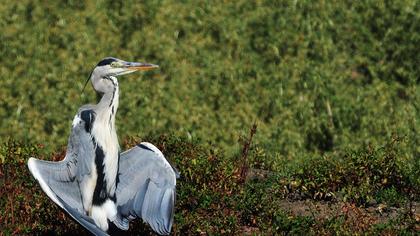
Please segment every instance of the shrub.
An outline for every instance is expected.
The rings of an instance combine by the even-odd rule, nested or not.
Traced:
[[[305,196],[316,199],[331,199],[338,195],[345,201],[351,201],[363,205],[374,199],[392,201],[392,197],[396,198],[398,194],[402,194],[406,197],[413,193],[418,196],[418,186],[407,171],[417,161],[413,159],[408,163],[401,160],[399,154],[399,148],[404,140],[395,138],[383,147],[376,148],[369,146],[357,151],[350,151],[344,154],[329,155],[325,155],[321,157],[316,157],[304,162],[292,177],[292,185],[287,186],[292,190],[296,190]]]

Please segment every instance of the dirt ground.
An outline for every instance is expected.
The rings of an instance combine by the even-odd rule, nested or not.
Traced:
[[[375,224],[385,224],[392,220],[396,220],[400,217],[406,215],[411,211],[410,215],[414,215],[416,222],[416,230],[420,233],[420,204],[417,202],[412,202],[411,205],[407,204],[406,206],[398,207],[389,207],[383,204],[377,204],[367,207],[359,207],[354,204],[342,202],[332,202],[308,200],[291,200],[285,199],[280,202],[280,207],[292,217],[305,216],[311,216],[318,222],[322,223],[335,218],[341,217],[344,221],[344,226],[355,230],[359,232],[363,232],[369,229],[369,227]],[[258,228],[245,226],[241,228],[242,235],[253,235],[261,233]]]
[[[368,207],[358,207],[353,204],[342,202],[327,202],[306,200],[292,201],[286,199],[281,202],[281,207],[287,212],[294,216],[311,216],[317,220],[327,220],[339,216],[355,217],[359,219],[362,218],[369,221],[372,224],[385,223],[390,220],[395,219],[402,214],[407,213],[410,211],[415,215],[417,223],[420,221],[420,205],[417,201],[412,203],[411,207],[408,205],[400,208],[394,207],[389,207],[383,204],[378,204]]]

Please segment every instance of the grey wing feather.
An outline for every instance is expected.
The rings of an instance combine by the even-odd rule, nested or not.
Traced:
[[[175,171],[156,147],[149,143],[142,143],[120,155],[119,178],[120,182],[118,183],[116,193],[118,214],[117,218],[114,222],[116,226],[124,230],[128,229],[128,222],[138,217],[141,218],[151,226],[153,230],[160,234],[164,235],[169,234],[172,226],[174,211],[175,197],[176,175]]]
[[[81,191],[78,184],[91,173],[91,164],[94,160],[94,144],[90,135],[85,129],[85,122],[79,118],[79,114],[74,118],[73,127],[69,140],[66,156],[62,161],[56,162],[39,160],[34,158],[29,159],[28,164],[29,170],[41,186],[44,192],[58,205],[71,215],[77,221],[84,226],[90,231],[95,234],[106,234],[93,223],[85,214],[82,203]]]
[[[58,198],[58,199],[61,203],[63,205],[63,209],[79,223],[87,229],[92,233],[97,236],[108,236],[108,234],[98,227],[96,225],[92,219],[84,214],[83,214],[76,210],[59,197]]]

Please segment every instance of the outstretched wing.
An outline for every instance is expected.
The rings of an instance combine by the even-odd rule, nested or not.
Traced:
[[[62,161],[56,162],[39,160],[31,157],[28,162],[28,166],[30,171],[34,177],[39,183],[44,192],[58,205],[73,217],[77,221],[94,234],[99,235],[106,235],[106,233],[96,226],[92,220],[86,216],[82,203],[82,197],[79,185],[91,172],[92,164],[94,160],[94,142],[91,137],[89,129],[94,118],[94,114],[89,114],[90,110],[83,110],[76,115],[73,121],[73,126],[71,134],[69,138],[68,146],[66,156]]]
[[[114,224],[121,229],[127,230],[129,226],[129,221],[136,218],[141,218],[151,226],[154,231],[162,235],[170,234],[172,225],[174,212],[176,177],[178,173],[171,166],[160,151],[156,147],[149,143],[144,142],[131,149],[121,154],[119,164],[119,181],[116,192],[118,214]]]

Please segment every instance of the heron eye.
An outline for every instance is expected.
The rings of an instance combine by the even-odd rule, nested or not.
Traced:
[[[119,63],[117,62],[113,62],[109,65],[112,67],[118,67]]]

